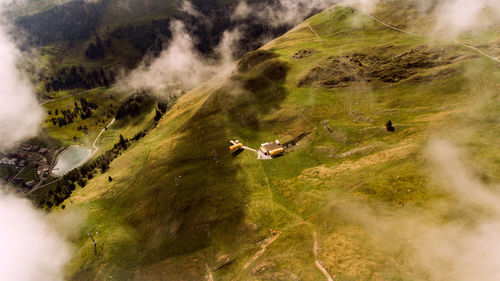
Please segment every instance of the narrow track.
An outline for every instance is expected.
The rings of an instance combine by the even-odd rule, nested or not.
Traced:
[[[92,90],[96,89],[100,89],[98,88],[95,88],[91,89],[83,91],[77,93],[62,97],[49,100],[44,101],[39,104],[42,105],[56,101],[69,98],[72,97],[74,97],[82,94],[87,93]]]
[[[312,33],[314,33],[317,38],[320,39],[321,39],[319,35],[312,27],[308,22],[307,25],[309,29],[310,29]]]
[[[371,15],[368,14],[364,14],[367,16],[371,18],[381,24],[394,30],[414,36],[428,38],[425,36],[419,35],[415,33],[401,29],[399,28],[384,22],[377,18]],[[500,59],[497,58],[487,54],[477,48],[467,44],[459,42],[460,41],[454,40],[453,41],[454,43],[472,50],[488,58],[497,62],[500,62]]]
[[[315,265],[323,274],[328,281],[333,281],[333,279],[326,269],[324,268],[319,259],[319,245],[316,231],[313,231],[313,236],[314,242],[313,247],[313,251],[315,258]]]
[[[482,51],[477,48],[467,44],[459,42],[456,40],[454,40],[455,43],[470,49],[475,51],[486,57],[491,59],[497,62],[500,62],[500,59],[494,57],[489,55]]]
[[[89,159],[92,158],[99,149],[97,146],[97,143],[100,137],[107,129],[109,127],[117,120],[114,117],[101,131],[96,138],[93,143],[93,145],[92,145],[94,150],[93,151],[89,157]]]
[[[269,237],[266,242],[261,245],[261,250],[260,250],[254,254],[250,260],[246,262],[243,268],[246,269],[265,252],[266,248],[270,245],[278,238],[279,238],[280,234],[278,234],[269,239]]]
[[[214,281],[212,271],[207,263],[205,265],[207,270],[207,274],[206,275],[207,281]]]

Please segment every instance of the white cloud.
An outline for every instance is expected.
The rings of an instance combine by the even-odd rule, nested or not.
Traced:
[[[48,220],[46,215],[40,211],[35,209],[27,199],[22,199],[6,192],[0,188],[0,279],[7,281],[58,281],[63,280],[63,268],[70,257],[69,245],[65,242],[63,237],[53,229]]]
[[[5,191],[4,187],[0,186],[0,280],[11,281],[56,281],[63,280],[63,269],[70,256],[69,247],[61,233],[56,232],[44,213],[34,208],[29,200],[20,198]],[[0,139],[0,150],[6,150],[17,144],[24,139],[35,136],[38,132],[43,116],[42,110],[37,101],[33,88],[28,79],[18,66],[20,62],[22,55],[7,32],[5,19],[0,18]],[[0,1],[0,15],[3,6],[14,1]]]
[[[128,75],[119,80],[117,84],[126,89],[138,89],[161,90],[170,84],[174,83],[178,83],[185,89],[190,89],[203,82],[213,77],[226,77],[234,70],[235,66],[232,60],[232,54],[233,46],[238,40],[240,35],[238,31],[226,31],[223,35],[221,42],[215,51],[220,54],[221,58],[218,62],[210,61],[202,57],[195,49],[193,40],[187,32],[183,23],[179,21],[173,21],[171,24],[171,29],[173,36],[172,40],[167,48],[161,52],[160,56],[151,62],[145,61]]]
[[[434,30],[437,32],[437,36],[445,35],[449,37],[455,37],[466,31],[478,31],[482,28],[491,24],[492,20],[500,18],[500,6],[498,0],[403,0],[412,3],[418,5],[422,17],[431,17],[435,18]],[[385,0],[342,0],[341,3],[347,5],[354,5],[366,13],[373,13],[378,3],[389,2]],[[486,10],[490,13],[489,17],[485,15]]]
[[[459,201],[453,207],[469,213],[473,210],[484,210],[474,215],[473,222],[466,223],[462,220],[457,220],[429,227],[415,242],[416,257],[430,275],[433,280],[445,280],[468,281],[474,280],[493,281],[500,280],[500,219],[500,195],[492,190],[498,190],[498,186],[492,186],[484,184],[474,175],[466,164],[468,160],[461,150],[448,141],[434,140],[429,145],[428,154],[435,177],[440,185],[453,197]]]
[[[254,17],[273,26],[288,25],[294,25],[301,22],[314,11],[324,9],[340,1],[337,0],[311,0],[307,1],[301,0],[279,0],[272,4],[262,4],[264,3],[249,4],[244,0],[239,3],[232,16],[233,19],[242,19],[250,17]]]
[[[21,57],[21,54],[6,32],[4,24],[0,28],[0,65],[0,145],[0,149],[6,149],[25,139],[36,135],[43,116],[42,111],[35,97],[33,88],[27,78],[18,67],[17,63]]]

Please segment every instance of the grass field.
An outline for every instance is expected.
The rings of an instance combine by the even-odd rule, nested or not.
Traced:
[[[95,89],[72,97],[70,93],[60,93],[54,94],[55,98],[62,97],[68,97],[44,104],[45,110],[52,112],[47,117],[44,127],[50,137],[59,141],[64,146],[75,144],[74,137],[77,139],[76,144],[81,144],[87,146],[91,146],[97,135],[114,116],[110,112],[113,108],[116,114],[116,109],[120,104],[120,95],[104,89]],[[97,110],[93,110],[92,117],[82,120],[79,116],[75,118],[74,123],[61,127],[52,123],[51,119],[54,118],[62,117],[61,110],[73,110],[75,101],[81,108],[80,101],[81,98],[85,98],[90,102],[96,103],[98,106]],[[81,130],[77,130],[78,127],[84,127],[86,125],[88,129],[88,135]],[[57,116],[55,114],[56,108],[59,112]]]
[[[257,53],[245,56],[239,64],[252,66],[247,70],[236,73],[227,81],[210,81],[185,94],[149,134],[113,161],[109,171],[90,180],[85,188],[79,189],[65,202],[66,209],[84,209],[88,218],[77,241],[75,256],[68,268],[68,280],[99,280],[111,276],[113,280],[201,280],[212,274],[215,280],[326,280],[314,262],[319,262],[335,280],[429,280],[428,275],[411,259],[415,235],[404,225],[415,216],[429,216],[438,221],[454,218],[459,221],[472,218],[460,216],[463,211],[451,208],[453,199],[432,177],[425,151],[429,140],[435,138],[449,138],[472,154],[470,162],[487,181],[496,182],[498,178],[498,127],[493,125],[498,119],[500,70],[495,62],[451,41],[435,41],[394,31],[351,9],[331,8],[317,15],[262,48],[276,55],[259,62]],[[245,151],[235,158],[227,150],[228,140],[237,138],[246,145],[255,148],[264,142],[278,139],[285,142],[307,132],[311,133],[283,156],[269,161],[258,160],[255,152]],[[129,138],[136,128],[143,128],[153,115],[151,111],[138,119],[135,124],[117,124]],[[118,133],[114,127],[103,136],[100,146],[109,147]],[[380,240],[373,230],[391,232],[392,241]],[[384,126],[389,119],[397,130],[391,134]],[[96,256],[88,232],[96,239],[98,251]],[[278,230],[282,233],[274,240],[270,230]],[[300,50],[309,50],[310,54],[298,57]],[[92,128],[89,139],[99,130]],[[59,132],[64,141],[67,133]]]

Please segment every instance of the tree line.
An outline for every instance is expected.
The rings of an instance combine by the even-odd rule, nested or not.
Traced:
[[[57,5],[50,9],[37,13],[31,14],[17,18],[15,22],[16,26],[21,28],[26,32],[27,36],[22,38],[27,38],[28,43],[38,45],[47,45],[62,41],[66,41],[73,42],[87,39],[95,32],[101,21],[103,8],[107,5],[108,0],[96,1],[87,1],[77,0],[75,1],[70,1],[61,5]]]
[[[129,117],[133,118],[152,108],[154,104],[154,99],[148,92],[142,91],[134,94],[130,96],[118,107],[116,116],[116,120],[120,120]]]
[[[57,126],[62,127],[74,123],[74,120],[79,117],[83,120],[92,117],[92,111],[98,109],[98,105],[91,101],[89,101],[85,98],[79,98],[80,106],[75,100],[73,110],[70,109],[66,110],[61,110],[55,109],[54,114],[56,117],[50,119],[54,126],[59,125]],[[49,116],[52,115],[52,111],[48,111]],[[57,117],[60,111],[62,117]]]
[[[95,43],[91,42],[85,52],[85,56],[89,59],[93,59],[104,58],[106,53],[105,48],[110,48],[112,45],[111,39],[108,38],[104,43],[102,41],[100,37],[96,35],[95,39]]]
[[[72,89],[90,89],[98,87],[104,87],[108,88],[110,84],[114,82],[116,76],[115,72],[111,70],[105,71],[101,68],[88,70],[82,65],[78,66],[73,66],[66,68],[61,68],[55,76],[41,78],[45,81],[45,89],[47,92],[54,91],[58,91]]]
[[[179,20],[184,23],[189,34],[195,37],[195,47],[201,53],[208,56],[213,56],[213,50],[220,42],[225,31],[238,27],[242,34],[234,56],[239,57],[243,54],[258,47],[262,44],[260,39],[274,37],[282,34],[288,30],[290,26],[276,26],[250,17],[245,19],[236,19],[232,16],[236,7],[235,3],[228,5],[215,0],[192,0],[193,5],[210,21],[210,25],[188,12],[178,9],[172,16],[153,20],[147,23],[122,25],[112,29],[99,28],[102,17],[107,15],[109,0],[94,2],[86,2],[78,0],[64,4],[43,12],[19,18],[17,22],[18,26],[26,31],[32,41],[39,45],[46,45],[58,42],[69,42],[69,46],[81,42],[85,42],[93,36],[95,40],[89,42],[84,52],[85,57],[91,60],[101,60],[105,58],[107,53],[112,53],[117,63],[130,68],[134,67],[147,55],[158,56],[163,49],[167,46],[172,37],[170,26],[171,20]],[[129,48],[123,48],[124,45],[133,47],[133,51]],[[75,85],[70,83],[70,87],[75,88]]]

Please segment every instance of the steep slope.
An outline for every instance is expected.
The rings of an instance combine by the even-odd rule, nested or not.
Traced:
[[[456,208],[436,209],[434,203],[454,201],[430,179],[423,151],[429,137],[460,137],[461,143],[471,147],[487,181],[498,180],[494,157],[485,155],[500,148],[493,140],[499,129],[490,125],[498,118],[498,90],[495,86],[500,80],[498,66],[494,61],[452,41],[437,42],[391,29],[354,9],[333,7],[308,20],[257,51],[247,54],[239,61],[238,68],[228,80],[215,79],[194,89],[182,97],[145,138],[130,148],[112,163],[109,171],[90,180],[85,188],[77,190],[65,203],[68,209],[80,208],[88,213],[87,225],[77,243],[77,252],[68,270],[70,280],[203,280],[428,280],[428,274],[411,259],[413,234],[404,227],[379,228],[369,219],[377,214],[381,223],[424,213],[430,217],[464,219]],[[253,151],[245,151],[234,158],[227,150],[227,142],[235,137],[252,149],[267,141],[278,139],[296,144],[281,157],[268,161],[259,160]],[[380,232],[398,230],[391,233],[392,241],[382,240],[373,230]],[[388,132],[384,126],[391,119],[396,132]],[[96,253],[88,233],[97,241]]]

